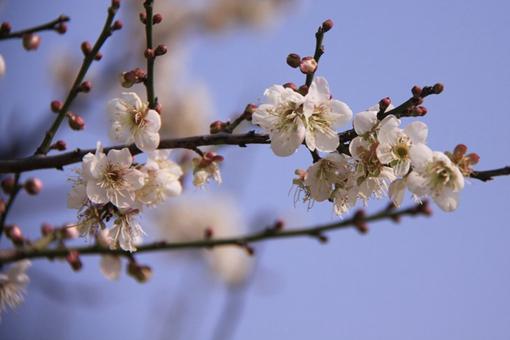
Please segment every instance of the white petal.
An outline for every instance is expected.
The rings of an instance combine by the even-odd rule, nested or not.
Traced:
[[[357,113],[354,117],[353,125],[355,130],[358,135],[362,135],[368,132],[374,128],[378,124],[377,115],[377,111],[362,111],[364,112]]]
[[[427,137],[428,133],[428,128],[426,124],[422,122],[418,121],[416,121],[411,123],[404,128],[404,132],[411,140],[413,144],[425,144],[426,142]]]
[[[119,256],[109,255],[102,255],[101,258],[100,265],[100,269],[103,275],[109,280],[116,280],[119,278],[121,270],[121,261]]]
[[[409,171],[411,163],[410,160],[406,159],[398,162],[393,168],[394,171],[396,176],[401,177],[401,176],[405,176]]]
[[[161,125],[161,118],[159,114],[154,110],[148,110],[148,111],[145,117],[146,125],[145,129],[149,131],[156,132],[160,131]]]
[[[121,100],[125,102],[128,105],[137,110],[141,110],[143,107],[143,103],[139,96],[134,92],[123,92],[121,95]]]
[[[337,134],[333,132],[334,133],[323,133],[319,131],[315,131],[313,134],[313,142],[315,147],[318,151],[325,152],[333,152],[338,148],[339,144],[339,138]],[[313,151],[308,144],[309,136],[312,135],[307,133],[306,138],[306,143],[309,148]]]
[[[303,141],[306,133],[305,129],[301,121],[294,131],[284,132],[275,132],[271,134],[271,147],[274,153],[278,156],[284,157],[293,154],[299,147]]]
[[[125,173],[124,178],[131,190],[137,190],[144,186],[145,181],[145,177],[146,175],[142,172],[136,169],[130,169]]]
[[[151,132],[143,130],[140,130],[134,137],[135,145],[141,150],[145,152],[148,152],[156,150],[159,145],[160,141],[160,136],[158,132]]]
[[[361,160],[361,152],[368,150],[369,146],[367,142],[362,139],[362,137],[355,137],[351,142],[349,145],[349,153],[350,151],[352,157],[357,160]]]
[[[109,201],[117,207],[120,208],[125,208],[125,209],[134,207],[135,200],[135,196],[134,192],[126,189],[124,190],[115,190],[107,191],[106,193],[108,200]]]
[[[390,184],[388,193],[395,206],[399,208],[402,203],[404,197],[406,185],[406,181],[403,179],[397,179]]]
[[[417,171],[421,172],[425,167],[433,158],[433,152],[429,147],[424,144],[413,144],[410,149],[409,154],[411,159],[412,165]]]
[[[384,144],[382,143],[377,146],[376,153],[379,160],[382,164],[388,164],[394,160],[394,156],[392,152],[392,146],[389,144]]]
[[[411,192],[416,195],[420,197],[426,196],[428,194],[429,190],[426,185],[426,180],[416,172],[412,171],[406,178],[408,187]]]
[[[304,98],[317,102],[325,102],[330,100],[330,91],[328,83],[326,79],[322,77],[316,77],[313,81],[310,87],[307,96]]]
[[[107,156],[108,160],[111,164],[114,164],[119,166],[122,168],[127,168],[131,166],[132,162],[132,156],[128,148],[124,148],[120,150],[117,150],[113,149],[109,151]]]
[[[438,193],[435,193],[432,197],[435,202],[442,210],[446,212],[450,212],[457,209],[459,202],[459,195],[458,193],[448,189],[446,189]]]
[[[333,128],[339,128],[351,120],[353,115],[352,111],[349,106],[345,103],[338,100],[331,100],[331,110],[330,114],[333,119]]]
[[[105,189],[99,186],[98,186],[97,182],[93,181],[88,181],[87,183],[86,190],[88,198],[94,203],[99,204],[104,204],[108,202],[109,200]]]

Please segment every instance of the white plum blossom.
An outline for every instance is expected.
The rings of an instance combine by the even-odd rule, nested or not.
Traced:
[[[159,131],[161,127],[161,119],[159,115],[155,110],[150,109],[145,105],[135,92],[125,92],[121,94],[121,98],[115,98],[108,103],[108,111],[112,125],[110,131],[111,138],[115,141],[123,143],[133,143],[141,150],[145,152],[154,151],[158,147],[160,140]]]
[[[30,280],[26,273],[27,269],[31,266],[31,262],[28,260],[22,260],[15,263],[5,272],[0,272],[0,315],[8,308],[14,309],[17,306],[22,303],[25,295],[26,287]]]
[[[303,109],[305,118],[306,134],[305,140],[308,148],[312,151],[316,150],[324,152],[332,152],[336,150],[339,145],[339,138],[336,130],[352,119],[352,111],[347,104],[338,100],[332,99],[327,80],[322,77],[316,77],[313,81],[305,98]]]
[[[67,207],[71,209],[81,209],[85,205],[86,205],[89,200],[86,191],[86,182],[81,175],[81,171],[78,169],[76,170],[78,177],[69,179],[73,183],[72,188],[68,195],[67,202]]]
[[[410,191],[419,197],[426,196],[430,196],[441,209],[448,212],[454,210],[458,207],[459,199],[459,192],[464,188],[464,178],[458,167],[442,152],[434,152],[427,146],[423,144],[419,144],[412,147],[410,151],[411,161],[412,159],[413,170],[407,178],[407,183]]]
[[[258,106],[252,116],[252,122],[262,127],[269,134],[271,141],[271,147],[274,153],[279,156],[288,156],[294,153],[304,140],[306,134],[305,121],[303,110],[304,97],[297,92],[289,88],[285,88],[280,85],[273,85],[264,92],[266,103]]]
[[[340,101],[332,99],[326,78],[316,77],[312,83],[307,95],[303,96],[299,93],[289,88],[285,88],[280,85],[274,85],[265,91],[266,103],[259,106],[252,115],[252,122],[260,126],[269,133],[271,141],[271,147],[274,153],[279,156],[288,156],[294,153],[305,140],[308,148],[312,151],[316,150],[326,152],[332,152],[338,147],[339,141],[336,129],[352,119],[352,112],[346,104]]]
[[[139,202],[148,206],[154,206],[159,204],[166,200],[169,197],[180,195],[182,191],[182,186],[179,178],[184,174],[180,166],[169,159],[170,150],[157,150],[152,152],[148,153],[148,160],[141,170],[146,174],[144,186],[136,192],[136,197]]]
[[[145,175],[140,171],[131,167],[132,163],[132,156],[127,148],[120,150],[110,150],[106,156],[103,152],[99,143],[95,154],[89,153],[84,156],[82,164],[82,175],[86,183],[86,192],[89,199],[92,203],[99,204],[105,204],[110,202],[119,208],[128,208],[135,206],[135,191],[143,187],[145,180]]]
[[[389,186],[388,190],[388,194],[393,203],[396,207],[400,207],[404,198],[405,190],[407,186],[407,178],[405,177],[403,178],[399,178],[393,181]]]
[[[222,179],[219,166],[219,163],[223,161],[223,157],[212,152],[207,152],[200,158],[192,158],[193,176],[193,184],[197,187],[202,187],[206,185],[211,179],[215,181],[219,184],[222,184]]]
[[[137,250],[136,245],[140,242],[143,235],[145,234],[141,226],[136,219],[136,215],[140,212],[135,209],[130,209],[119,213],[117,218],[114,222],[114,226],[109,231],[109,236],[111,239],[110,249],[115,249],[119,247],[126,251],[133,252]]]
[[[427,124],[419,121],[412,122],[403,129],[399,128],[400,120],[390,114],[386,119],[381,122],[379,130],[377,134],[378,145],[376,150],[378,159],[384,164],[386,164],[393,168],[396,176],[400,177],[405,175],[409,172],[411,164],[410,154],[410,150],[413,145],[421,144],[425,144],[428,132]]]

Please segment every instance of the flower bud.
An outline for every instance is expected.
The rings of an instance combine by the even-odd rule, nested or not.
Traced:
[[[161,14],[160,13],[156,13],[153,17],[153,24],[158,24],[162,22],[163,18]]]
[[[147,18],[145,13],[141,12],[140,14],[139,12],[139,17],[140,21],[144,24],[146,24],[146,18]]]
[[[57,100],[53,100],[50,105],[51,111],[55,113],[58,113],[61,109],[62,108],[62,104],[61,102]]]
[[[16,184],[14,177],[9,176],[9,177],[4,178],[1,183],[1,186],[5,194],[11,194],[14,192]]]
[[[213,232],[212,228],[208,227],[204,230],[204,238],[208,240],[212,238],[214,233]]]
[[[66,144],[66,142],[62,140],[58,140],[58,141],[53,144],[52,144],[50,148],[56,150],[61,151],[65,151],[67,147]]]
[[[284,221],[280,219],[278,219],[273,226],[273,228],[275,231],[279,231],[283,230],[284,226]]]
[[[305,74],[313,74],[317,68],[317,61],[312,57],[304,57],[301,61],[299,67],[301,72]]]
[[[73,271],[79,271],[82,267],[83,266],[80,258],[79,252],[75,250],[70,250],[65,257],[66,260],[70,265]]]
[[[453,153],[453,157],[456,159],[461,159],[467,151],[467,146],[463,144],[458,144],[454,149]]]
[[[5,228],[5,233],[8,238],[16,245],[22,245],[24,242],[24,237],[20,228],[15,224],[11,225],[10,225]]]
[[[81,92],[87,93],[91,91],[92,87],[92,85],[90,81],[85,81],[81,83],[78,89]]]
[[[423,116],[427,114],[428,110],[427,111],[426,107],[422,106],[419,106],[414,109],[414,113],[418,116]]]
[[[292,53],[287,56],[287,60],[286,61],[289,66],[293,68],[295,68],[299,67],[301,62],[301,58],[298,54]]]
[[[65,22],[61,22],[56,25],[55,30],[60,34],[65,34],[67,31],[67,24]]]
[[[10,23],[8,22],[3,22],[0,27],[0,35],[5,35],[10,33],[12,28]]]
[[[111,28],[112,30],[113,31],[122,29],[123,25],[121,21],[120,20],[116,20],[113,24]]]
[[[112,0],[111,2],[111,6],[113,9],[117,9],[120,8],[120,0]]]
[[[474,153],[469,153],[471,154],[466,155],[471,165],[473,165],[478,164],[480,160],[480,156],[478,154]]]
[[[54,232],[54,228],[51,224],[45,223],[44,222],[41,226],[41,233],[43,236],[47,236],[53,233]]]
[[[97,53],[94,58],[94,60],[98,61],[102,59],[102,54],[101,52],[97,52]]]
[[[433,90],[434,94],[439,94],[443,92],[444,90],[444,85],[440,83],[436,83],[433,87]]]
[[[326,19],[322,24],[322,30],[323,32],[327,32],[333,28],[334,24],[334,22],[330,19]]]
[[[24,184],[24,188],[27,193],[31,195],[35,195],[39,194],[43,187],[43,184],[41,180],[37,178],[29,178]]]
[[[391,103],[391,99],[389,97],[385,97],[379,101],[379,110],[384,112],[388,108]]]
[[[289,88],[295,91],[297,91],[298,90],[297,85],[291,82],[290,82],[283,84],[284,89],[285,88]]]
[[[303,85],[298,88],[298,91],[301,95],[306,96],[308,94],[309,88],[307,85]]]
[[[144,283],[148,281],[151,277],[152,275],[152,271],[150,267],[146,265],[140,265],[133,261],[131,261],[128,265],[128,275],[129,275],[136,279],[139,283]]]
[[[83,118],[81,116],[73,114],[74,113],[70,112],[68,114],[68,121],[70,128],[77,131],[82,130],[83,130],[85,126],[85,122]]]
[[[217,120],[210,124],[210,133],[213,134],[221,132],[224,130],[227,124],[221,121]]]
[[[365,221],[365,214],[364,210],[358,210],[354,215],[353,219],[353,223],[355,227],[361,234],[365,234],[369,231],[368,226]]]
[[[92,50],[92,47],[90,43],[91,42],[85,41],[81,43],[81,49],[84,55],[86,56],[90,54]]]
[[[155,50],[155,52],[154,50],[155,56],[161,56],[167,53],[167,47],[164,45],[158,45]]]
[[[35,50],[39,47],[41,41],[41,37],[39,35],[32,33],[28,33],[23,35],[22,40],[23,47],[28,51]]]
[[[6,206],[6,205],[4,200],[0,198],[0,215],[1,215],[5,212]]]
[[[415,85],[414,87],[413,85],[412,91],[411,89],[413,96],[413,97],[417,98],[421,96],[422,92],[422,88],[419,86]]]

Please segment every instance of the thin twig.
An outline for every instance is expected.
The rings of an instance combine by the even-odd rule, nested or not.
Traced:
[[[322,25],[318,28],[318,29],[315,35],[316,39],[316,43],[314,55],[314,58],[317,63],[318,64],[321,57],[324,52],[323,40],[325,32]],[[305,84],[309,87],[312,83],[316,69],[315,71],[306,75],[306,80]]]
[[[155,109],[157,104],[155,96],[154,85],[154,65],[155,57],[147,57],[147,77],[144,83],[146,88],[148,105],[150,109]],[[144,2],[144,6],[146,13],[145,29],[146,37],[146,48],[152,50],[153,48],[153,39],[152,35],[153,21],[153,0],[147,0]]]
[[[361,222],[366,223],[385,219],[398,220],[399,217],[404,216],[429,215],[426,205],[416,205],[403,209],[394,210],[388,209],[384,209],[377,213],[361,218],[356,214],[351,218],[327,224],[311,227],[283,230],[267,229],[244,236],[218,239],[205,239],[193,241],[169,243],[167,242],[158,242],[146,244],[138,247],[136,254],[142,253],[158,251],[167,251],[187,249],[210,248],[231,245],[246,247],[253,243],[270,240],[299,237],[311,237],[321,241],[325,240],[324,233],[339,229],[352,227]],[[125,256],[130,256],[130,253],[120,249],[110,249],[95,245],[92,246],[38,250],[31,248],[22,248],[10,250],[0,250],[0,265],[9,263],[24,259],[53,258],[66,256],[71,251],[77,251],[81,255],[90,255],[107,254]]]
[[[21,186],[19,185],[20,179],[20,173],[16,173],[14,178],[14,182],[13,191],[10,195],[6,205],[4,211],[1,215],[0,220],[0,240],[1,240],[5,226],[6,219],[15,200],[18,194],[21,189]]]
[[[4,40],[18,38],[23,38],[24,35],[43,31],[50,30],[56,31],[58,29],[58,25],[66,22],[70,21],[70,18],[64,15],[62,15],[57,18],[47,23],[39,25],[34,27],[21,30],[13,32],[5,33],[0,33],[0,40]]]
[[[103,44],[111,34],[113,20],[117,11],[116,7],[112,6],[108,8],[108,15],[101,33],[91,51],[85,55],[82,65],[62,107],[50,128],[46,133],[44,138],[40,145],[37,149],[35,155],[46,155],[48,152],[54,136],[59,128],[67,113],[72,103],[79,93],[79,87],[83,80],[89,68]]]
[[[471,178],[474,178],[484,182],[492,180],[494,177],[510,175],[510,166],[500,168],[491,170],[479,171],[473,171],[470,175]]]

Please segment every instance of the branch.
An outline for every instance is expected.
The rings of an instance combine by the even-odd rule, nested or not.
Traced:
[[[267,240],[273,240],[286,238],[305,237],[311,237],[323,242],[328,240],[323,234],[330,231],[351,227],[355,227],[362,232],[366,232],[368,229],[361,229],[360,225],[365,225],[370,222],[387,219],[398,221],[400,217],[405,216],[430,215],[431,213],[426,202],[425,203],[398,210],[386,209],[372,215],[366,217],[362,214],[358,212],[353,217],[337,222],[311,227],[285,230],[281,230],[274,228],[269,228],[262,231],[239,237],[226,238],[220,239],[206,239],[193,241],[169,243],[165,242],[157,242],[144,245],[138,247],[137,254],[141,253],[159,251],[167,251],[187,249],[212,248],[214,247],[232,245],[246,248],[249,252],[252,251],[250,244]],[[91,255],[106,254],[132,257],[132,253],[118,249],[110,249],[95,245],[82,247],[38,250],[27,248],[22,248],[10,250],[0,250],[0,265],[2,265],[24,259],[30,259],[45,258],[52,259],[58,257],[64,257],[71,251],[76,251],[81,255]]]
[[[481,171],[473,171],[470,175],[471,178],[474,178],[484,182],[489,181],[493,179],[493,177],[510,175],[510,166],[506,166],[498,169]]]
[[[147,77],[144,83],[146,88],[147,94],[147,100],[149,104],[149,109],[155,109],[157,104],[157,99],[155,98],[154,83],[154,63],[155,59],[154,55],[151,57],[147,57]],[[153,21],[153,0],[147,0],[144,2],[144,6],[146,13],[145,27],[146,41],[146,45],[147,51],[153,51],[153,39],[152,35]]]
[[[46,133],[45,137],[36,151],[35,155],[45,155],[49,151],[52,140],[65,117],[72,103],[80,91],[80,86],[90,66],[91,65],[100,49],[106,40],[112,33],[112,26],[113,20],[118,8],[112,1],[112,5],[108,9],[108,15],[101,33],[91,51],[85,55],[82,65],[64,103],[59,111],[58,110],[57,116],[50,128]]]
[[[5,207],[5,209],[1,215],[0,220],[0,240],[1,240],[5,226],[6,219],[15,200],[18,194],[21,189],[21,186],[19,185],[20,177],[20,173],[16,173],[14,180],[13,192],[10,193],[9,198]]]
[[[316,43],[314,55],[314,58],[317,63],[318,64],[321,57],[324,52],[323,39],[326,31],[324,28],[324,24],[323,23],[318,29],[315,35],[316,39]],[[306,75],[306,79],[305,83],[309,88],[312,83],[316,69],[315,71]]]
[[[13,32],[3,31],[5,32],[0,32],[0,40],[4,40],[18,38],[23,38],[24,35],[44,31],[49,30],[58,31],[60,25],[66,22],[70,21],[70,18],[64,15],[60,15],[58,18],[51,21],[47,23],[43,24],[30,28]]]

